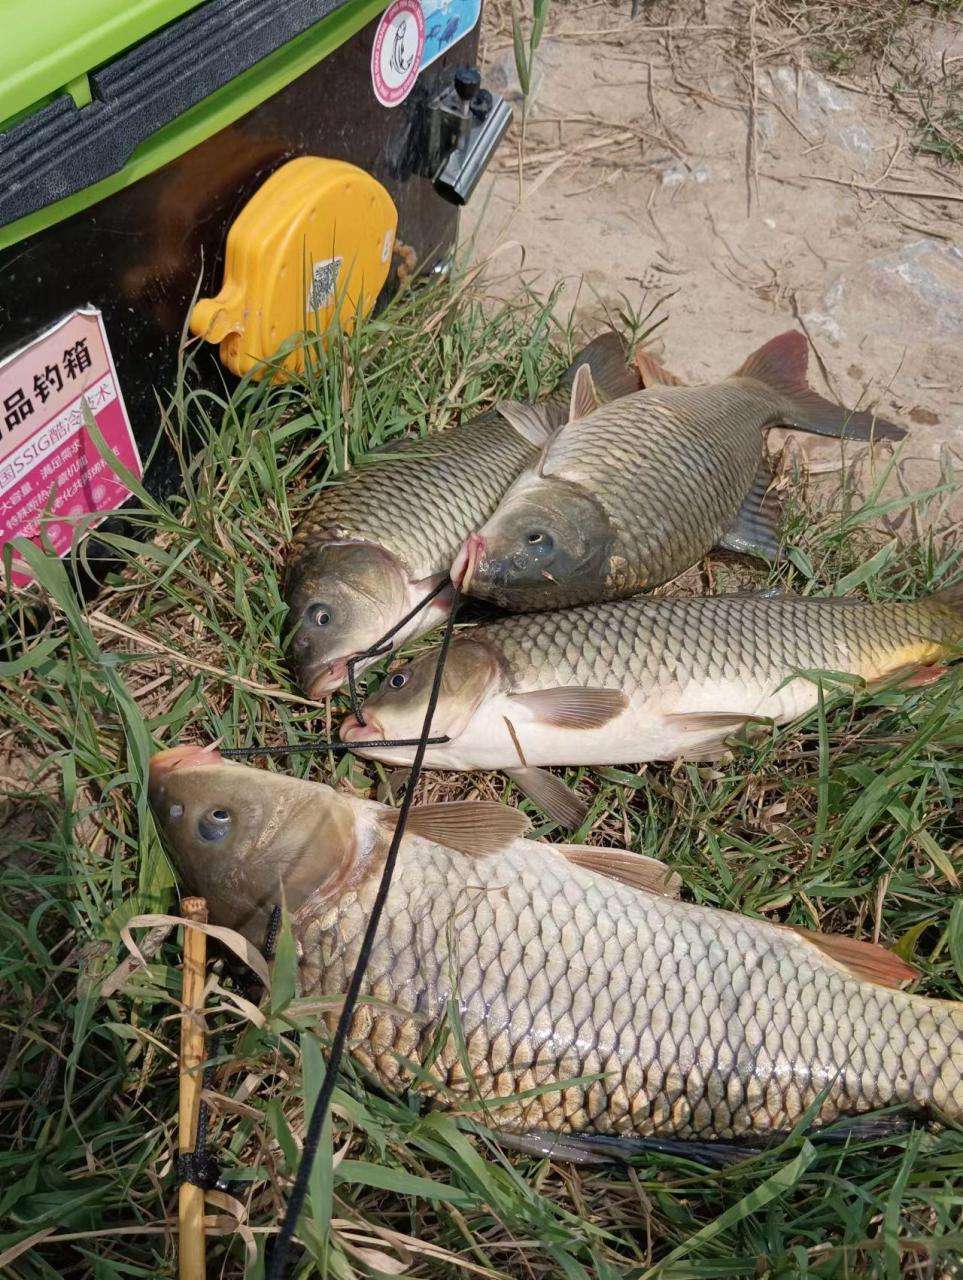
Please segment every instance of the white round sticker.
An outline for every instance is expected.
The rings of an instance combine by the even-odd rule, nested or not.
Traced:
[[[425,41],[425,23],[420,0],[395,0],[383,15],[376,33],[372,53],[371,69],[373,89],[378,100],[387,107],[393,107],[403,102],[413,87],[419,73]]]

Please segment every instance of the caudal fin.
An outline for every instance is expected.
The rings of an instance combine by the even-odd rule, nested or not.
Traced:
[[[931,594],[928,598],[929,601],[957,611],[961,616],[963,622],[963,578],[961,580],[947,588]]]
[[[667,369],[653,356],[641,347],[637,347],[634,353],[634,361],[644,388],[650,388],[656,386],[679,386],[684,385],[682,379]]]
[[[907,434],[905,429],[870,412],[846,409],[824,398],[810,388],[807,381],[808,343],[802,333],[792,330],[777,336],[753,353],[736,372],[735,377],[754,379],[776,391],[785,401],[780,423],[786,426],[824,436],[863,441],[888,439],[899,440]]]

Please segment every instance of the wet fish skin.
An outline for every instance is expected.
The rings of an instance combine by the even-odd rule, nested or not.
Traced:
[[[586,345],[562,380],[562,390],[543,400],[537,417],[525,418],[525,406],[514,406],[514,422],[495,408],[467,424],[421,438],[396,442],[322,490],[292,539],[285,576],[285,600],[289,607],[288,644],[297,681],[309,696],[324,697],[345,683],[347,660],[374,644],[447,576],[453,559],[463,539],[491,515],[502,495],[518,474],[536,460],[549,430],[566,420],[568,399],[567,387],[580,363],[591,362],[605,393],[616,395],[638,388],[639,376],[628,368],[621,340],[614,334],[605,334]],[[394,646],[439,624],[450,608],[450,592],[394,636]]]
[[[291,546],[284,590],[292,622],[292,656],[298,683],[312,696],[323,696],[341,686],[346,677],[345,660],[375,643],[444,577],[461,540],[494,509],[499,497],[525,465],[537,455],[537,446],[520,435],[504,417],[493,411],[466,425],[416,441],[406,441],[323,490],[299,528]],[[441,600],[398,636],[396,643],[436,626],[447,611],[447,600]]]
[[[406,1082],[400,1059],[423,1060],[454,995],[471,1069],[467,1078],[455,1043],[447,1041],[430,1069],[455,1097],[497,1099],[559,1081],[600,1074],[599,1082],[570,1086],[492,1110],[485,1120],[506,1131],[561,1131],[728,1140],[769,1137],[790,1130],[825,1087],[817,1124],[899,1103],[963,1118],[963,1008],[858,981],[804,939],[766,923],[641,892],[574,869],[548,849],[537,862],[522,849],[473,862],[442,847],[404,844],[367,979],[367,992],[381,1004],[360,1009],[350,1029],[355,1055],[390,1087]],[[373,898],[374,884],[367,880],[342,899],[307,904],[298,915],[304,993],[334,995],[345,989]]]
[[[867,971],[892,984],[913,972],[878,947],[813,936],[640,889],[573,859],[573,848],[508,837],[493,851],[473,857],[424,836],[405,834],[363,990],[349,1033],[354,1056],[390,1087],[409,1083],[403,1061],[425,1064],[440,1083],[440,1101],[480,1096],[491,1105],[486,1121],[509,1132],[679,1137],[697,1140],[763,1139],[790,1129],[825,1088],[819,1123],[897,1104],[963,1120],[963,1006],[909,994],[865,979]],[[355,965],[389,843],[384,807],[299,779],[225,762],[197,748],[182,748],[156,756],[151,766],[151,803],[189,889],[201,892],[228,882],[232,891],[214,894],[213,922],[253,930],[282,891],[290,906],[300,954],[299,985],[303,996],[341,996]],[[448,1018],[454,1005],[469,1055],[467,1073]],[[547,1092],[498,1105],[500,1099],[548,1084]],[[219,835],[207,825],[216,812],[227,831]],[[599,1079],[560,1086],[583,1075]]]
[[[590,402],[553,435],[536,467],[527,469],[509,489],[491,518],[474,535],[473,571],[464,587],[470,594],[513,610],[547,609],[625,597],[668,581],[696,562],[731,531],[765,461],[764,432],[779,423],[824,434],[897,439],[906,433],[893,424],[864,413],[850,414],[813,393],[806,383],[807,343],[801,332],[788,332],[766,344],[732,377],[707,386],[655,385],[601,408]],[[466,557],[459,555],[455,567],[463,569]]]
[[[426,766],[458,769],[635,763],[654,759],[711,758],[752,716],[785,723],[811,708],[817,700],[817,684],[796,672],[847,672],[870,682],[958,656],[963,633],[963,591],[960,587],[911,603],[872,603],[861,599],[750,595],[690,598],[644,597],[541,614],[521,614],[459,632],[451,646],[431,734],[450,737],[450,743],[427,748]],[[418,736],[437,659],[437,649],[430,649],[393,674],[363,704],[367,727],[349,717],[342,723],[341,735],[360,754],[394,763],[409,763],[411,749],[378,749],[376,739]],[[606,715],[599,690],[624,695],[622,709]],[[586,715],[575,714],[580,696],[586,701]],[[596,724],[590,724],[593,706],[600,709]]]

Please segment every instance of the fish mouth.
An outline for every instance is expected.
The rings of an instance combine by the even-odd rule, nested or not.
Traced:
[[[473,577],[487,546],[486,539],[479,533],[470,533],[460,549],[451,570],[451,579],[455,587],[464,592],[468,592]]]
[[[154,789],[174,770],[184,765],[201,765],[222,763],[223,759],[216,745],[200,746],[196,744],[185,744],[162,750],[150,758],[148,767],[150,788]]]
[[[309,674],[302,683],[307,697],[313,700],[320,700],[331,695],[347,682],[348,676],[348,663],[354,655],[328,662],[314,674]]]
[[[339,729],[339,735],[341,740],[352,744],[356,743],[375,742],[385,739],[385,733],[377,719],[370,715],[366,715],[366,721],[363,725],[353,714],[346,717],[342,722]]]

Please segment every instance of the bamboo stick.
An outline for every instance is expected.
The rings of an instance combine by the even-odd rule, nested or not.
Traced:
[[[182,1005],[179,1077],[179,1153],[184,1154],[195,1151],[203,1080],[202,1065],[205,1060],[205,1025],[203,1015],[203,1003],[206,971],[206,934],[191,928],[188,921],[207,922],[207,905],[205,899],[192,897],[182,900],[182,914],[185,919],[182,982]],[[179,1280],[205,1280],[204,1190],[184,1180],[179,1187],[178,1219],[179,1229]]]

